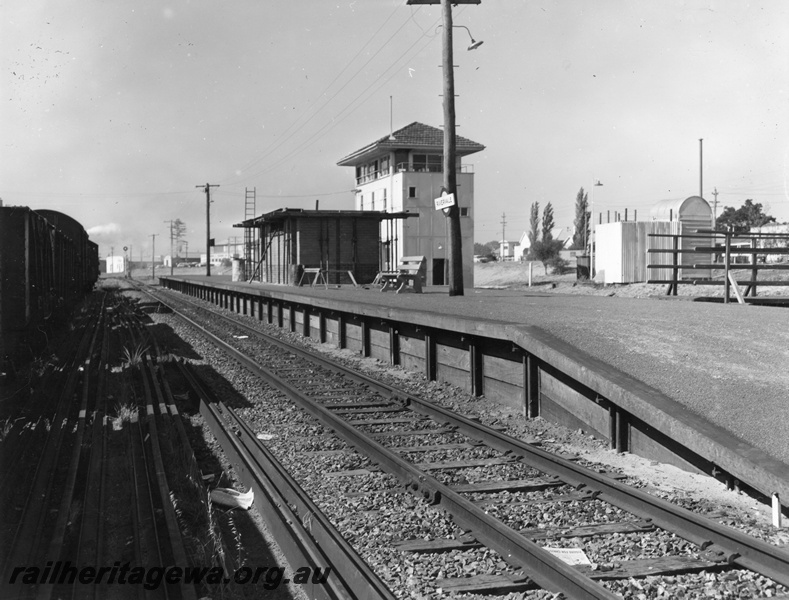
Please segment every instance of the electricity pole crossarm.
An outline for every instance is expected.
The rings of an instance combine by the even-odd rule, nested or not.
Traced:
[[[210,235],[210,187],[219,187],[219,185],[206,183],[205,185],[196,185],[195,188],[204,188],[206,196],[206,276],[210,277],[211,262],[210,259],[211,254]]]

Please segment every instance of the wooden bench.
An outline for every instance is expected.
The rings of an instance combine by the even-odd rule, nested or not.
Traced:
[[[380,272],[376,278],[377,282],[382,283],[382,292],[396,286],[396,293],[410,290],[416,293],[422,293],[422,278],[425,273],[425,256],[410,256],[402,258],[396,271]]]

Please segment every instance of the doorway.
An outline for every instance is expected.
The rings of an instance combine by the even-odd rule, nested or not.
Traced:
[[[432,261],[432,285],[445,285],[446,279],[445,275],[446,263],[446,259],[441,258],[439,259],[434,258]]]

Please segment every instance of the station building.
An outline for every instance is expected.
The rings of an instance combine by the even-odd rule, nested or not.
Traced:
[[[366,284],[372,282],[381,268],[379,257],[380,231],[396,229],[390,222],[417,216],[412,214],[374,211],[311,210],[282,208],[245,221],[235,226],[255,231],[258,247],[255,253],[261,259],[247,262],[245,279],[287,285],[300,285],[304,269],[320,269],[324,282],[334,284]]]
[[[443,212],[435,210],[434,199],[441,196],[443,185],[443,130],[416,121],[355,151],[340,160],[337,164],[355,169],[355,209],[359,211],[381,211],[387,213],[408,213],[419,218],[397,219],[385,219],[381,221],[379,256],[381,270],[394,270],[402,256],[426,256],[426,285],[445,285],[448,281],[448,250],[447,219]],[[456,137],[457,200],[460,210],[464,286],[473,288],[474,196],[474,175],[472,165],[462,163],[461,158],[483,150],[485,146],[461,136]]]

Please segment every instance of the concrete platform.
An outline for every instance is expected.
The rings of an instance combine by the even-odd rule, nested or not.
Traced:
[[[536,291],[467,290],[465,296],[449,297],[446,288],[427,287],[423,294],[382,293],[374,289],[346,287],[291,287],[231,282],[229,277],[188,275],[172,278],[278,297],[299,297],[312,303],[345,308],[363,314],[384,309],[390,314],[418,313],[423,322],[438,318],[445,325],[458,316],[457,326],[500,332],[502,327],[514,326],[559,348],[574,348],[604,370],[608,364],[614,381],[620,372],[656,391],[655,403],[665,396],[688,410],[677,415],[691,427],[704,428],[704,421],[719,427],[745,442],[738,450],[742,455],[754,455],[747,448],[758,449],[753,458],[770,465],[772,472],[789,473],[789,311],[774,307],[549,294]],[[661,410],[671,413],[671,403],[665,403]]]

